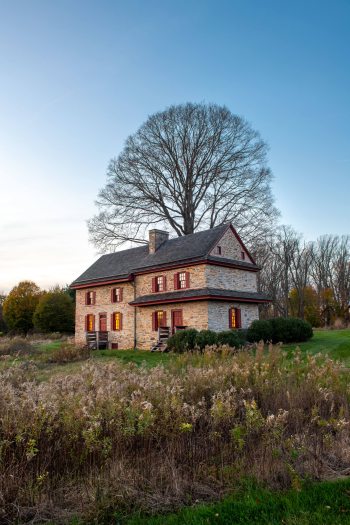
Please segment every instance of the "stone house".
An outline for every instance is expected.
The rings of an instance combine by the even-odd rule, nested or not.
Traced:
[[[269,298],[257,292],[257,277],[259,268],[241,239],[231,224],[225,224],[212,229],[185,236],[170,239],[167,232],[159,230],[150,230],[148,244],[102,256],[70,285],[76,290],[76,344],[86,344],[88,333],[107,334],[109,348],[131,348],[150,349],[157,343],[161,329],[172,333],[185,327],[218,331],[248,327],[259,316],[258,304],[267,302]]]

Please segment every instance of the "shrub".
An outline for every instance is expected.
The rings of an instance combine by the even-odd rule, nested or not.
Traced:
[[[0,343],[0,354],[1,356],[5,355],[9,355],[13,356],[17,355],[22,356],[27,356],[36,353],[36,349],[23,337],[13,337],[15,338],[8,339]]]
[[[257,342],[261,340],[266,342],[271,341],[275,343],[281,342],[286,343],[294,343],[306,341],[313,336],[312,326],[306,321],[296,318],[286,318],[280,317],[278,318],[274,318],[267,321],[262,320],[253,322],[247,333],[247,339],[251,342]]]
[[[270,321],[264,320],[256,320],[252,322],[252,323],[247,332],[247,338],[249,342],[257,342],[261,340],[268,342],[272,340],[272,327]]]
[[[197,330],[193,329],[188,329],[186,330],[182,330],[178,331],[167,340],[167,346],[169,350],[178,353],[182,353],[186,351],[194,349],[196,335],[198,334]]]
[[[232,348],[236,348],[241,346],[245,344],[246,340],[245,338],[245,334],[241,331],[233,330],[229,330],[227,331],[219,332],[217,335],[217,341],[219,345],[226,345]]]
[[[218,336],[216,332],[209,330],[202,330],[196,334],[195,339],[195,346],[202,350],[207,346],[217,345],[218,343]]]
[[[49,358],[48,361],[52,363],[64,364],[64,363],[77,361],[84,360],[88,359],[90,357],[91,353],[89,349],[85,347],[78,347],[74,345],[70,344],[64,344],[53,352]]]
[[[245,331],[243,330],[231,330],[220,332],[216,332],[209,330],[203,330],[199,332],[194,329],[190,329],[177,332],[168,339],[168,350],[178,353],[182,353],[187,351],[191,351],[197,348],[202,351],[207,346],[220,345],[226,345],[232,347],[232,348],[241,346],[246,342]]]

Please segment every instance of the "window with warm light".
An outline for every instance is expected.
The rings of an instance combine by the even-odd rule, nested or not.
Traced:
[[[122,328],[122,316],[121,312],[115,312],[113,315],[112,320],[113,318],[113,330],[116,331],[120,331]]]
[[[86,316],[86,331],[90,332],[93,331],[94,331],[94,315],[92,314],[90,314]]]
[[[230,308],[229,311],[229,328],[232,329],[236,329],[241,328],[241,310],[238,308]]]
[[[161,327],[166,326],[166,312],[164,311],[159,311],[161,310],[153,312],[152,317],[152,328],[155,332],[156,331]]]

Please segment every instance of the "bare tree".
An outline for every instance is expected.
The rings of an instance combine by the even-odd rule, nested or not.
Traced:
[[[99,213],[90,220],[89,229],[92,242],[102,250],[111,250],[129,240],[136,242],[145,242],[146,229],[152,226],[166,227],[179,236],[189,234],[201,229],[210,228],[231,220],[248,242],[257,239],[274,225],[278,213],[274,205],[270,187],[271,175],[266,162],[267,147],[258,132],[254,131],[244,119],[231,113],[227,108],[211,104],[188,104],[173,106],[148,118],[135,134],[129,137],[119,157],[110,161],[106,186],[100,191],[97,202]]]

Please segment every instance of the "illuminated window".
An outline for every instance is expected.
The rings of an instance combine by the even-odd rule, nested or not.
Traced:
[[[156,331],[161,327],[167,326],[166,325],[166,312],[164,311],[154,311],[152,315],[152,327],[154,331]]]
[[[112,323],[113,327],[111,328],[115,331],[119,331],[122,330],[122,313],[120,312],[115,312],[112,317]]]
[[[86,316],[86,331],[94,331],[94,315],[92,314],[90,314]]]
[[[242,328],[241,327],[241,310],[238,308],[230,308],[229,311],[229,328],[234,329]]]

